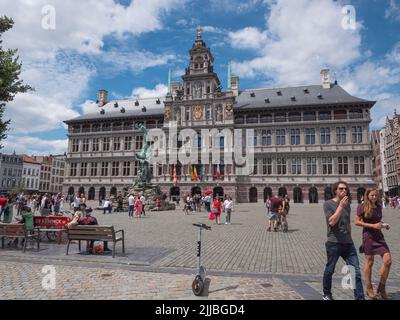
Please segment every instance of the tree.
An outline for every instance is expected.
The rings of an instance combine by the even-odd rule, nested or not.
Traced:
[[[0,150],[3,147],[1,142],[7,138],[8,127],[11,121],[11,119],[4,121],[3,116],[7,102],[11,102],[17,93],[23,93],[34,89],[27,85],[23,84],[23,81],[19,79],[22,65],[18,62],[19,56],[16,57],[17,49],[13,49],[3,50],[2,45],[2,34],[8,30],[11,29],[14,23],[12,19],[5,16],[0,17]]]

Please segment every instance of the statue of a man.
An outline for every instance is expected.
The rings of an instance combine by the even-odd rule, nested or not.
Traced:
[[[133,157],[135,161],[139,161],[139,177],[135,184],[140,183],[146,185],[150,184],[152,177],[150,170],[151,148],[151,142],[147,141],[148,132],[144,125],[141,123],[135,125],[135,129],[142,131],[144,136],[143,140],[144,142],[141,150],[139,154],[135,153]]]

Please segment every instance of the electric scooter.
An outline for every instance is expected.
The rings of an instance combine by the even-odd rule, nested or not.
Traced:
[[[200,224],[193,224],[194,226],[199,227],[199,237],[197,249],[198,265],[197,269],[197,273],[194,280],[192,284],[192,290],[194,294],[194,295],[199,296],[201,295],[204,289],[204,284],[206,276],[206,269],[202,266],[201,265],[201,243],[202,229],[211,230],[211,227],[204,224],[198,223]]]

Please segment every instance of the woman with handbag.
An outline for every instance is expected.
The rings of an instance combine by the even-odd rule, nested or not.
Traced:
[[[220,222],[221,208],[221,203],[217,194],[213,202],[212,209],[211,208],[212,213],[214,213],[216,221],[216,222],[219,226]]]
[[[379,198],[379,191],[372,189],[366,191],[363,204],[358,205],[357,214],[355,218],[355,225],[358,226],[363,227],[363,241],[359,251],[365,253],[364,276],[365,276],[367,296],[371,299],[376,299],[379,294],[384,300],[389,299],[385,289],[386,282],[389,275],[391,264],[391,255],[383,234],[381,230],[384,228],[389,229],[389,225],[382,223],[382,208],[378,200]],[[371,280],[372,269],[375,255],[380,255],[383,260],[383,265],[379,271],[380,275],[380,279],[376,296],[374,293]]]

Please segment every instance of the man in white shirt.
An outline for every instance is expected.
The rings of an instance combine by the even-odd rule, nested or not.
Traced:
[[[226,200],[224,202],[224,206],[226,213],[226,220],[225,224],[231,224],[231,214],[233,206],[233,202],[231,197],[229,195]]]
[[[128,198],[129,209],[128,213],[129,217],[133,217],[134,207],[135,198],[133,194],[131,193],[129,197]]]
[[[146,199],[144,195],[142,193],[140,199],[140,200],[142,203],[142,213],[145,217],[146,214],[145,213],[145,203]]]
[[[109,199],[107,199],[104,201],[103,208],[103,214],[106,214],[107,209],[108,210],[110,214],[112,211],[112,204]]]

